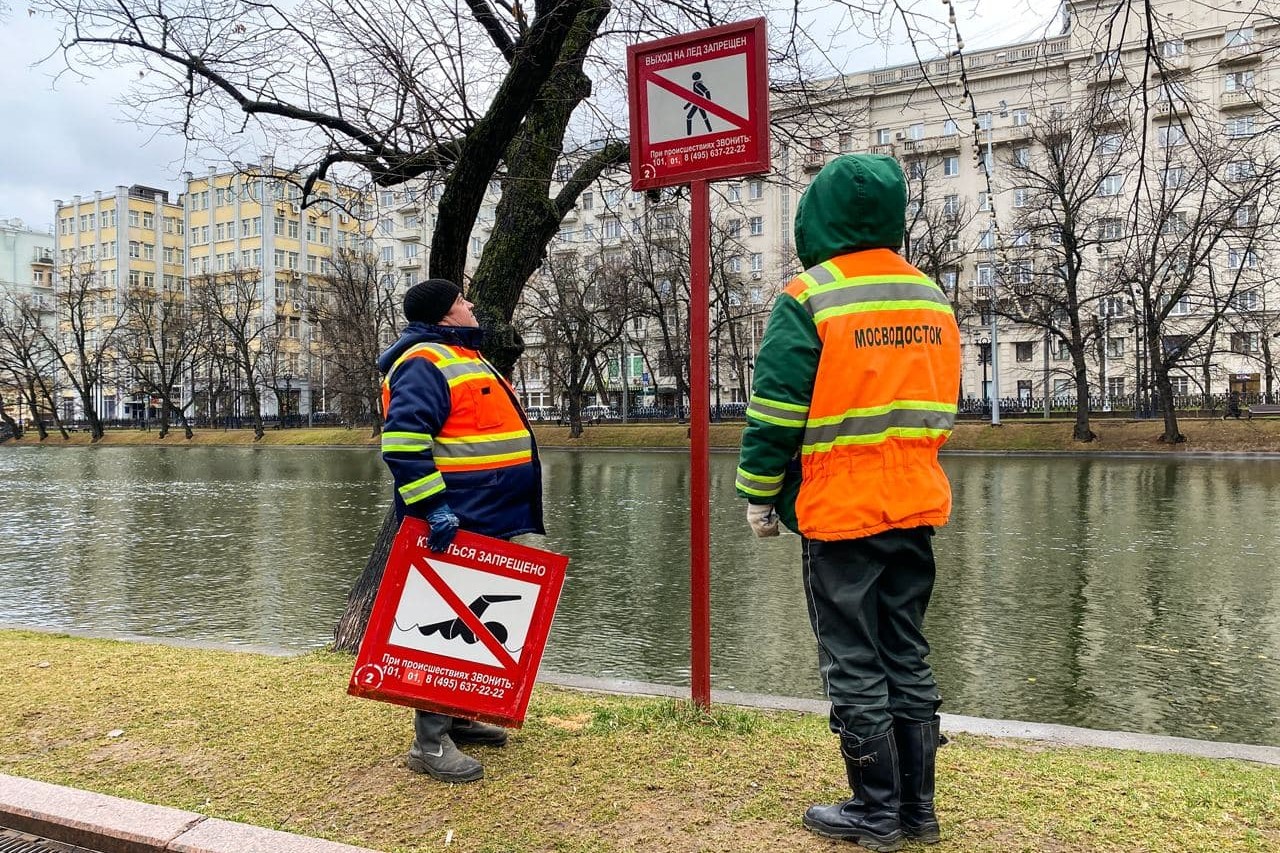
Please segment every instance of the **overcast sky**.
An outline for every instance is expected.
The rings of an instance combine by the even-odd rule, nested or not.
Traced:
[[[89,82],[67,75],[54,79],[61,66],[58,56],[40,66],[35,65],[56,48],[56,31],[48,21],[28,15],[21,0],[15,0],[8,23],[0,24],[0,155],[0,218],[18,217],[37,230],[51,226],[54,199],[70,200],[74,195],[91,196],[96,189],[111,193],[115,186],[138,183],[176,191],[183,171],[203,172],[210,166],[195,153],[189,155],[182,139],[123,121],[118,101],[128,85],[130,72],[108,69]],[[961,27],[969,48],[1035,39],[1041,34],[1057,3],[1039,2],[1037,12],[1031,14],[1029,0],[959,0]],[[871,64],[911,61],[909,55],[895,56],[892,50],[872,48],[858,55],[877,58]]]

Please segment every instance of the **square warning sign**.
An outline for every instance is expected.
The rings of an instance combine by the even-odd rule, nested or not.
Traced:
[[[348,687],[349,694],[518,728],[522,723],[561,590],[568,559],[564,556],[460,530],[447,552],[435,553],[426,548],[429,527],[419,519],[405,518],[395,539]]]
[[[754,19],[627,47],[629,113],[631,125],[631,174],[633,190],[645,190],[689,182],[762,173],[770,169],[769,118],[765,20]]]

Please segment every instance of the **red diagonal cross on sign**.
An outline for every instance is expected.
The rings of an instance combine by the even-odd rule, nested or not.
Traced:
[[[739,129],[748,129],[750,125],[750,119],[739,115],[714,102],[659,75],[655,74],[646,79],[650,82],[669,92],[687,100],[690,104],[705,110],[722,119],[729,122]]]
[[[513,673],[519,669],[519,665],[505,648],[490,632],[470,609],[445,582],[427,561],[425,567],[418,566],[415,560],[412,567],[418,570],[467,627],[499,661],[503,668]]]

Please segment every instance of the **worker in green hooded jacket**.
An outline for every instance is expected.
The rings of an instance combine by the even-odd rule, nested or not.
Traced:
[[[834,733],[838,734],[853,796],[845,802],[811,807],[804,816],[804,826],[824,836],[854,841],[875,851],[899,850],[906,837],[933,844],[941,838],[934,806],[934,761],[939,738],[939,691],[928,663],[923,621],[935,579],[932,533],[949,519],[952,492],[937,455],[955,424],[960,372],[959,332],[947,294],[899,255],[905,229],[906,182],[898,162],[880,155],[846,155],[833,160],[816,176],[799,203],[795,225],[796,250],[807,269],[791,281],[776,301],[758,354],[735,486],[748,503],[748,520],[757,536],[777,536],[779,519],[802,535],[803,581]]]

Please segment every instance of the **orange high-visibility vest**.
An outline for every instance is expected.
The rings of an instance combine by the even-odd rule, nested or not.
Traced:
[[[946,524],[952,504],[949,483],[936,455],[954,427],[960,378],[960,336],[948,297],[936,284],[891,250],[867,250],[840,256],[809,269],[791,281],[786,289],[812,316],[822,346],[810,403],[805,420],[801,458],[802,480],[795,508],[802,534],[815,539],[863,538],[888,529]]]
[[[428,436],[411,433],[383,433],[383,450],[414,450],[429,446],[436,466],[442,474],[493,469],[531,463],[533,442],[527,423],[514,402],[514,392],[503,376],[474,349],[440,343],[420,343],[410,348],[395,361],[381,383],[383,412],[389,411],[391,393],[390,382],[395,370],[410,358],[427,358],[444,375],[450,391],[450,412],[438,435]]]

